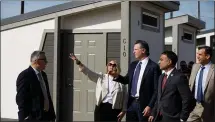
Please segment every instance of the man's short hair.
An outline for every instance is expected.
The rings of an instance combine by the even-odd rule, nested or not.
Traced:
[[[212,57],[213,53],[211,52],[213,52],[211,47],[207,46],[201,46],[197,49],[199,50],[204,49],[205,50],[205,54],[208,55],[210,55],[210,60]]]
[[[140,44],[141,48],[144,48],[146,51],[146,55],[149,56],[150,55],[149,50],[149,46],[147,42],[143,40],[138,40],[134,43],[136,44]]]
[[[172,61],[172,65],[175,66],[178,60],[178,58],[176,54],[172,51],[164,51],[162,54],[167,56],[169,60],[170,59]]]
[[[30,61],[33,62],[37,60],[38,58],[39,60],[40,55],[45,55],[45,52],[41,51],[35,51],[31,54],[31,58]]]

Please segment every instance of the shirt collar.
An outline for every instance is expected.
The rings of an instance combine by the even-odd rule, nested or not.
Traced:
[[[167,72],[164,73],[168,76],[169,76],[175,68],[173,68]]]
[[[41,72],[31,66],[37,75],[38,74]]]
[[[201,65],[201,69],[202,67],[209,68],[210,68],[210,66],[212,63],[210,61],[209,63],[203,66],[204,65]]]
[[[149,58],[147,56],[146,58],[140,61],[138,62],[140,62],[144,65],[148,63]]]

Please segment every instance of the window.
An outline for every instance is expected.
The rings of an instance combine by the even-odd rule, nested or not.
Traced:
[[[154,12],[152,12],[148,10],[142,8],[142,12],[141,17],[142,21],[141,19],[142,25],[142,29],[146,29],[147,30],[159,32],[160,24],[159,26],[159,21],[160,17],[159,19],[159,14],[158,14]]]
[[[196,39],[196,46],[204,46],[206,42],[206,38],[204,37]]]
[[[186,41],[193,42],[193,34],[192,33],[188,31],[184,31],[182,38],[182,40]]]
[[[168,51],[172,51],[172,45],[165,45],[165,49],[164,50]]]
[[[213,36],[210,36],[210,45],[212,48],[213,54],[215,54],[215,35],[211,35]],[[215,62],[215,56],[212,56],[212,59],[211,59],[214,64]]]
[[[144,12],[143,11],[142,20],[143,25],[150,26],[151,27],[158,28],[158,22],[157,24],[158,18],[158,17]]]
[[[210,45],[215,52],[215,35],[211,36],[210,37]]]

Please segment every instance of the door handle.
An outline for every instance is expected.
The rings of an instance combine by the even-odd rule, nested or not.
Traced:
[[[68,85],[67,83],[67,87],[73,87],[73,85],[69,83]]]
[[[71,83],[73,79],[71,78],[67,78],[66,88],[67,87],[74,87],[72,83]]]

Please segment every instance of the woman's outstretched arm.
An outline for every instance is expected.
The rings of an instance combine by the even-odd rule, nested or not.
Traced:
[[[75,55],[71,53],[70,52],[70,57],[69,55],[70,59],[73,59],[71,60],[76,61],[76,63],[79,67],[79,71],[84,73],[91,81],[96,82],[97,82],[98,78],[102,78],[102,74],[97,73],[91,70],[83,64],[82,65],[81,61],[79,61]]]

